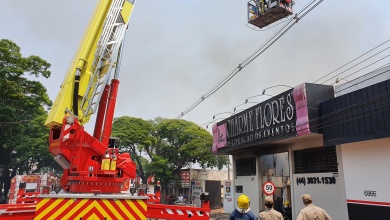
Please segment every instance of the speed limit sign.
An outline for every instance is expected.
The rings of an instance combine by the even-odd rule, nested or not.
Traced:
[[[266,194],[267,196],[272,195],[275,193],[275,185],[270,181],[268,181],[264,183],[262,189],[265,195]]]

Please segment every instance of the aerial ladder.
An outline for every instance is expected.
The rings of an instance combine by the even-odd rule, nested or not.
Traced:
[[[135,163],[131,161],[129,154],[120,154],[114,143],[110,139],[111,129],[119,83],[119,70],[121,51],[129,19],[134,6],[134,1],[122,0],[101,0],[97,7],[82,41],[62,84],[58,95],[44,124],[50,128],[49,149],[60,166],[65,170],[61,180],[61,185],[64,190],[71,193],[89,193],[98,187],[101,193],[120,193],[122,185],[135,177]],[[97,117],[93,136],[85,131],[83,125],[90,120],[91,115],[97,113]]]
[[[248,23],[261,29],[269,25],[289,16],[293,14],[292,5],[295,3],[291,0],[252,0],[248,2]]]
[[[55,180],[53,191],[46,189],[29,203],[9,204],[0,206],[0,219],[7,219],[144,219],[148,218],[173,219],[209,219],[210,210],[208,204],[208,197],[203,199],[202,207],[187,207],[158,204],[158,200],[151,203],[150,196],[133,194],[129,192],[130,179],[136,179],[136,165],[131,159],[129,153],[120,153],[117,144],[117,139],[110,137],[119,83],[119,70],[123,44],[128,23],[134,7],[135,0],[99,0],[92,18],[60,88],[60,91],[48,115],[45,125],[50,128],[49,143],[49,151],[54,155],[54,159],[63,169],[63,174],[61,178]],[[88,122],[93,114],[97,114],[93,136],[85,131],[83,125]]]
[[[147,196],[134,196],[129,193],[121,193],[121,191],[128,191],[128,185],[136,176],[136,166],[128,153],[120,153],[115,143],[115,139],[110,139],[113,118],[119,83],[119,69],[123,44],[128,23],[134,7],[135,0],[100,0],[92,18],[60,88],[60,91],[48,115],[45,125],[50,128],[49,145],[49,150],[54,156],[55,161],[64,169],[55,194],[41,194],[38,198],[35,214],[35,219],[114,219],[118,218],[131,219],[145,219]],[[94,133],[91,135],[85,131],[83,125],[88,122],[93,114],[97,114]]]

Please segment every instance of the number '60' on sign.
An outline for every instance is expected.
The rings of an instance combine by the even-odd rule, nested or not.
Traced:
[[[264,183],[262,189],[264,194],[268,195],[266,196],[273,195],[275,192],[275,185],[270,181],[268,181]]]

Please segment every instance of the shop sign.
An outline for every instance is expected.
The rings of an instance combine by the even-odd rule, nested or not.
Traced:
[[[283,93],[264,102],[254,106],[226,120],[227,128],[227,146],[232,147],[260,140],[283,135],[290,133],[296,136],[296,114],[295,103],[293,95],[293,88]]]
[[[200,196],[202,192],[203,194],[203,189],[202,185],[200,181],[194,181],[192,185],[192,195],[194,199],[200,199]]]

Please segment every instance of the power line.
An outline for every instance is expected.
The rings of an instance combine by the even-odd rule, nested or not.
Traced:
[[[302,132],[308,129],[311,132],[320,130],[328,127],[358,119],[366,117],[370,117],[382,112],[388,112],[390,105],[387,99],[390,97],[390,93],[387,92],[372,99],[363,101],[338,110],[332,112],[310,120],[304,123],[298,125],[295,129],[297,133]],[[267,136],[263,143],[267,143],[271,142],[275,140],[281,140],[279,139],[292,134],[290,133],[283,133],[283,134],[272,136]],[[245,147],[253,142],[249,142],[235,149],[236,150]],[[307,129],[305,125],[310,125]]]
[[[343,71],[337,74],[331,78],[326,80],[322,83],[321,84],[339,76],[349,70],[363,63],[372,58],[377,56],[389,48],[386,48],[375,54],[354,65],[346,70]],[[386,40],[385,42],[380,44],[380,45],[375,47],[362,55],[343,65],[330,73],[313,82],[317,82],[321,79],[323,79],[336,71],[341,69],[341,68],[346,66],[359,58],[360,58],[377,48],[385,43],[390,41],[390,40]],[[380,58],[354,72],[347,75],[346,77],[348,77],[361,71],[381,61],[390,56],[390,55],[386,55],[386,56]],[[351,85],[339,91],[340,92],[341,91],[357,85],[363,83],[368,80],[372,79],[381,75],[388,73],[389,70],[383,70],[383,71],[360,82]],[[390,63],[387,63],[379,67],[372,71],[377,71],[382,69],[390,65]],[[298,108],[295,110],[299,110],[299,108],[303,108],[307,106],[302,106]],[[320,97],[313,97],[313,100],[318,100],[316,99]],[[313,104],[313,103],[317,101],[313,101],[312,103],[307,103],[307,105]],[[310,92],[310,89],[307,89],[306,92]],[[268,87],[268,88],[277,87],[275,86],[270,86],[272,87]],[[333,85],[337,82],[334,83],[330,85]],[[235,114],[237,113],[239,112],[235,112]],[[251,96],[254,97],[256,96]]]
[[[341,72],[330,78],[321,83],[322,85],[330,80],[335,78],[361,64],[362,64],[370,59],[375,57],[382,53],[388,49],[390,48],[390,47],[388,47],[384,49],[365,59]],[[389,57],[390,55],[385,55],[387,56],[382,57],[363,67],[351,73],[344,77],[342,78],[346,78],[351,76],[379,62],[384,60],[384,59]],[[339,70],[349,64],[367,54],[382,45],[390,41],[390,39],[389,39],[377,46],[360,56],[345,64],[330,73],[333,73],[338,70]],[[389,63],[387,63],[376,69],[377,70],[389,65]],[[380,74],[375,75],[374,77],[376,77],[379,75],[386,73],[388,71],[385,71]],[[364,82],[369,79],[367,79],[363,81],[356,84],[359,84]],[[315,99],[320,97],[313,97],[313,100],[317,100]],[[306,92],[310,92],[310,89],[307,89]],[[312,83],[318,82],[320,80],[317,80]],[[328,77],[329,74],[324,75]],[[319,78],[323,80],[324,77]],[[334,86],[335,83],[330,84]],[[307,103],[308,105],[313,103]]]
[[[256,50],[248,57],[242,62],[226,76],[221,80],[211,89],[203,95],[196,101],[185,110],[180,113],[175,119],[179,119],[191,111],[196,107],[202,102],[216,92],[229,81],[244,68],[269,48],[300,20],[321,3],[323,0],[318,1],[315,5],[307,8],[317,0],[313,0],[312,2],[303,9],[297,14],[296,14],[294,18],[290,19],[288,23],[286,24],[280,29],[268,40],[259,48]],[[291,23],[294,19],[296,22]],[[302,13],[304,15],[299,15]]]

